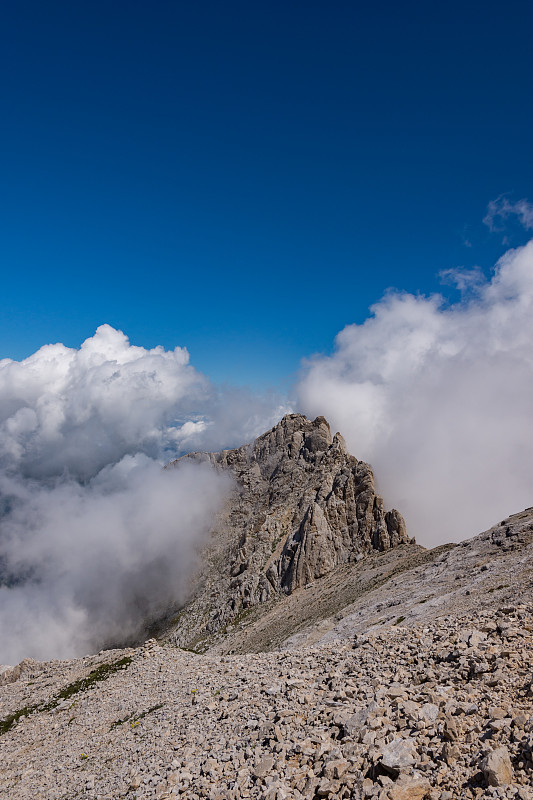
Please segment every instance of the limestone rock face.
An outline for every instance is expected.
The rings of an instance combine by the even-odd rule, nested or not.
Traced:
[[[204,621],[201,625],[207,634],[215,632],[250,607],[267,601],[276,595],[288,594],[324,576],[340,565],[359,560],[373,551],[384,551],[409,541],[403,519],[397,510],[385,511],[382,498],[376,494],[371,467],[348,453],[342,436],[338,433],[332,437],[329,425],[322,416],[312,421],[299,414],[291,414],[284,417],[276,426],[249,445],[217,453],[193,453],[183,458],[209,462],[218,469],[231,471],[236,481],[237,490],[221,515],[213,532],[211,548],[207,555],[203,579],[195,589],[192,604],[186,613],[188,632],[177,630],[176,643],[190,644],[192,612],[195,604]],[[213,613],[208,609],[207,592],[212,597]]]

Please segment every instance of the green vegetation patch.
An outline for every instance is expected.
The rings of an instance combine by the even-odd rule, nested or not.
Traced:
[[[97,668],[89,673],[86,677],[78,680],[60,690],[49,703],[40,708],[46,711],[51,710],[56,707],[62,700],[68,699],[79,692],[85,691],[91,688],[96,684],[107,679],[116,672],[128,666],[132,660],[131,656],[127,656],[114,662],[102,664]]]
[[[128,715],[122,719],[118,720],[111,724],[110,730],[111,730],[127,722],[133,727],[138,724],[141,720],[149,714],[163,707],[165,703],[160,703],[155,705],[143,712],[136,714],[132,714]]]
[[[254,606],[250,606],[246,608],[241,607],[240,611],[237,613],[231,622],[233,625],[237,625],[244,621],[254,610]]]
[[[0,721],[0,735],[7,733],[11,728],[20,718],[28,716],[38,709],[38,706],[27,706],[9,715],[5,719]]]
[[[9,715],[4,719],[0,721],[0,735],[7,733],[22,717],[26,717],[36,712],[45,711],[49,711],[57,707],[61,701],[67,699],[80,692],[85,691],[91,688],[96,684],[107,679],[116,672],[129,666],[132,660],[131,656],[126,656],[114,662],[102,664],[97,668],[89,673],[86,677],[78,680],[60,690],[49,702],[41,705],[34,705],[26,706]]]

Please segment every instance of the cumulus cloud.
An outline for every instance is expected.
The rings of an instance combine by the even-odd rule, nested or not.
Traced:
[[[525,198],[514,202],[510,200],[504,194],[488,204],[487,212],[483,220],[484,224],[492,231],[502,231],[505,221],[511,217],[515,217],[525,229],[533,229],[533,205]]]
[[[82,480],[88,479],[108,464],[118,462],[124,455],[141,453],[167,461],[188,450],[231,446],[259,434],[285,410],[284,403],[274,396],[257,396],[250,392],[233,389],[218,390],[190,364],[187,349],[179,347],[167,352],[161,345],[150,350],[131,345],[125,334],[107,325],[103,325],[77,349],[58,344],[44,346],[22,362],[0,359],[0,468],[36,478],[54,477],[63,472]]]
[[[532,240],[526,246],[509,251],[498,261],[491,280],[482,282],[478,273],[454,277],[465,293],[459,304],[447,305],[441,296],[420,296],[392,291],[371,309],[372,314],[362,325],[349,325],[337,335],[334,354],[328,357],[319,356],[306,363],[298,389],[300,408],[309,415],[324,414],[345,436],[353,454],[373,464],[385,501],[403,512],[410,530],[425,546],[468,537],[533,503],[533,244]]]
[[[158,616],[165,607],[183,601],[187,578],[215,514],[228,491],[227,481],[207,467],[192,464],[164,472],[161,466],[186,451],[234,446],[255,437],[276,421],[285,409],[276,397],[261,397],[235,390],[219,391],[189,363],[188,350],[133,347],[123,333],[104,324],[77,349],[58,344],[46,345],[24,361],[0,360],[0,663],[12,663],[27,655],[39,658],[73,655],[139,636],[143,623]]]

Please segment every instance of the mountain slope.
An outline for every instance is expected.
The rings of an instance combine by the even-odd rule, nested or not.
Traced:
[[[533,800],[533,509],[528,509],[461,545],[429,551],[405,546],[373,555],[355,565],[346,564],[315,582],[315,586],[279,598],[270,611],[312,605],[332,588],[332,579],[367,565],[381,584],[364,591],[341,619],[326,619],[271,652],[224,655],[213,649],[203,656],[151,640],[141,647],[59,662],[39,663],[27,660],[0,678],[0,797],[9,800],[72,800],[77,797],[93,800],[159,800],[182,797],[192,800],[320,800],[477,800],[494,796],[506,800]],[[411,552],[411,568],[395,573],[394,562],[402,550]],[[308,604],[297,598],[323,586]],[[237,627],[232,635],[236,642],[249,629]]]
[[[223,653],[260,652],[264,650],[302,648],[321,643],[343,643],[363,634],[437,623],[450,615],[472,617],[481,611],[513,606],[519,597],[522,601],[533,599],[533,508],[529,508],[502,521],[489,530],[459,544],[447,544],[428,550],[416,545],[401,546],[385,552],[372,554],[356,564],[344,565],[324,577],[263,609],[256,609],[241,623],[230,631],[212,647],[212,652]]]

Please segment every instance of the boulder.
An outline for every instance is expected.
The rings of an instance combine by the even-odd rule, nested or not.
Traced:
[[[485,755],[481,763],[481,767],[486,781],[489,786],[501,786],[509,784],[513,781],[513,770],[508,751],[506,747],[501,747]]]

